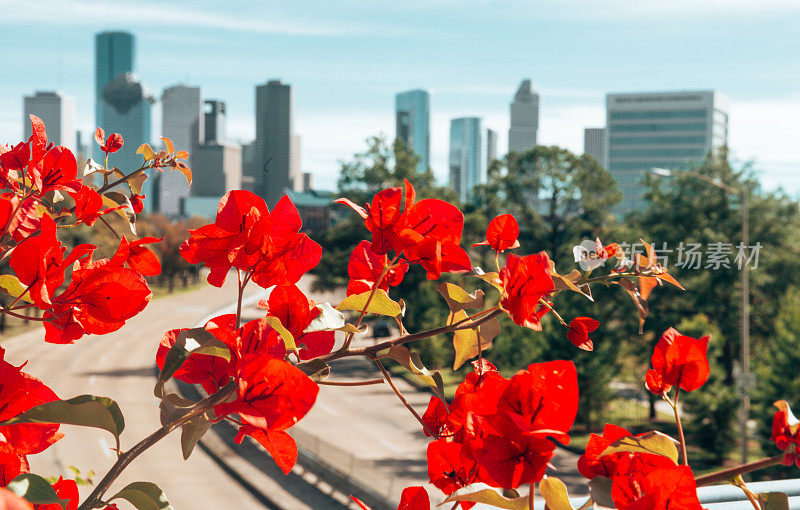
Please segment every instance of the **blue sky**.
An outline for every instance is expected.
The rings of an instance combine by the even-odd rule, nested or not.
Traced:
[[[793,0],[593,0],[406,0],[400,3],[359,0],[226,1],[150,1],[0,0],[0,56],[4,78],[0,83],[0,142],[16,142],[22,135],[22,96],[37,90],[60,89],[76,98],[77,127],[89,133],[93,128],[93,33],[111,29],[131,30],[137,37],[137,72],[157,97],[165,87],[180,82],[203,86],[204,96],[228,103],[228,131],[234,138],[248,140],[254,136],[254,86],[277,77],[294,85],[296,130],[302,137],[302,169],[315,172],[318,187],[334,187],[339,161],[363,149],[368,136],[380,133],[393,136],[393,93],[408,88],[424,87],[433,90],[432,164],[439,177],[445,179],[449,118],[467,115],[483,115],[485,125],[499,131],[501,151],[507,147],[508,103],[521,78],[532,77],[541,93],[540,143],[557,144],[581,152],[583,128],[604,124],[604,93],[618,91],[717,89],[731,99],[730,144],[736,158],[755,161],[767,189],[782,186],[793,195],[800,195],[800,56],[800,2]]]

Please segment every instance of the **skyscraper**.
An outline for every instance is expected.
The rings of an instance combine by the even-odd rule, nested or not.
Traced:
[[[584,131],[584,152],[592,157],[605,168],[607,168],[607,159],[606,150],[607,146],[606,141],[606,128],[586,128]]]
[[[34,115],[38,117],[44,122],[49,142],[59,146],[65,146],[75,153],[77,149],[75,144],[74,107],[74,101],[72,97],[59,92],[47,91],[48,92],[38,91],[32,96],[24,96],[23,132],[26,140],[32,135],[32,128],[29,115]]]
[[[279,80],[271,80],[264,84],[256,87],[256,136],[253,160],[247,174],[252,177],[255,192],[264,198],[271,209],[284,194],[284,190],[292,187],[291,173],[292,167],[291,156],[293,117],[293,93],[291,85],[283,83]]]
[[[486,131],[486,166],[487,172],[493,161],[497,159],[498,133],[492,129],[488,128]]]
[[[96,103],[95,114],[95,124],[109,132],[106,126],[104,111],[108,106],[103,104],[103,92],[106,86],[123,74],[134,72],[135,50],[135,39],[132,33],[116,31],[96,33],[95,38],[95,99]],[[102,151],[95,145],[94,159],[102,161]]]
[[[172,140],[176,150],[188,150],[190,158],[186,163],[190,168],[194,168],[195,159],[192,155],[205,136],[204,122],[205,118],[201,88],[183,85],[174,85],[163,90],[162,97],[162,135]],[[169,216],[176,216],[180,214],[180,204],[181,198],[188,196],[189,192],[186,179],[181,172],[165,170],[164,172],[156,175],[158,203],[153,205],[159,213]]]
[[[396,138],[402,139],[416,155],[420,158],[417,167],[418,172],[427,171],[430,165],[430,92],[420,89],[416,89],[395,94]]]
[[[291,137],[290,156],[290,179],[291,183],[290,188],[298,191],[302,189],[303,176],[301,166],[301,137],[293,133]]]
[[[450,128],[449,173],[449,185],[458,195],[462,203],[471,200],[473,187],[477,184],[485,182],[484,154],[482,150],[482,119],[478,117],[466,117],[451,119]]]
[[[525,79],[520,84],[510,105],[509,152],[523,153],[532,149],[537,145],[539,121],[539,96],[538,92],[530,79]]]
[[[124,141],[124,146],[110,157],[110,165],[118,168],[127,173],[140,167],[143,162],[142,156],[136,153],[140,145],[151,142],[151,107],[154,99],[145,86],[132,73],[126,73],[119,76],[104,87],[101,103],[103,117],[102,126],[107,135],[115,132],[122,134]],[[153,191],[153,173],[150,173],[148,180],[144,183],[143,192],[146,196],[144,203],[145,210],[149,212],[153,210],[153,204],[156,203]]]
[[[205,130],[204,139],[207,142],[218,141],[226,141],[225,123],[226,119],[226,104],[218,100],[205,100],[204,105],[204,117],[205,115],[204,126]]]
[[[606,95],[607,119],[607,141],[608,169],[614,177],[623,196],[623,200],[615,209],[620,214],[642,209],[646,205],[643,199],[644,187],[641,181],[644,173],[655,167],[679,170],[689,168],[692,162],[701,162],[709,152],[727,145],[728,127],[728,101],[721,93],[713,91],[682,91],[672,92],[610,94]]]

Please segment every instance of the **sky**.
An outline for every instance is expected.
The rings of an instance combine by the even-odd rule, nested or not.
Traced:
[[[179,83],[201,86],[205,97],[227,102],[229,138],[248,142],[255,136],[254,103],[255,86],[277,77],[294,86],[296,131],[302,138],[302,169],[315,173],[316,187],[334,189],[340,162],[367,148],[365,140],[372,135],[394,136],[393,96],[396,92],[416,87],[432,90],[432,167],[442,182],[446,182],[449,119],[461,116],[482,116],[485,126],[498,131],[500,152],[507,150],[508,106],[521,79],[532,78],[541,94],[539,143],[583,151],[583,128],[604,125],[604,96],[609,92],[716,89],[731,100],[729,144],[737,161],[753,161],[766,190],[781,187],[793,196],[800,196],[800,3],[795,0],[481,0],[405,0],[401,2],[358,0],[226,1],[0,0],[0,143],[16,143],[22,136],[22,97],[38,90],[59,89],[75,98],[77,128],[89,133],[94,130],[94,33],[106,30],[128,30],[137,36],[136,72],[157,98],[165,87]],[[160,116],[154,111],[155,135],[159,134]]]

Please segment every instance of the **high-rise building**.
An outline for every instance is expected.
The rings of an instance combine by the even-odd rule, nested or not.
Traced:
[[[605,168],[607,168],[607,159],[606,150],[607,146],[606,141],[606,128],[584,128],[584,152],[592,157]]]
[[[102,126],[107,135],[114,133],[122,134],[124,141],[124,146],[110,157],[110,165],[118,168],[127,173],[140,167],[143,162],[142,156],[137,153],[138,147],[145,143],[151,143],[151,106],[155,101],[143,83],[130,73],[126,73],[119,76],[104,87],[101,99],[102,103],[103,119]],[[146,195],[144,202],[145,211],[153,212],[153,205],[157,203],[152,175],[144,184],[142,193]]]
[[[29,115],[35,115],[43,121],[46,127],[48,141],[58,146],[64,146],[76,153],[74,115],[75,111],[73,98],[60,92],[48,91],[38,91],[32,96],[24,96],[24,111],[23,122],[24,138],[28,139],[32,133],[32,127]]]
[[[194,155],[198,146],[202,143],[205,135],[204,123],[205,119],[201,89],[197,87],[182,85],[176,85],[164,89],[162,96],[162,135],[172,141],[176,150],[188,150],[189,158],[185,163],[193,169],[197,160]],[[181,199],[190,195],[186,179],[183,174],[177,171],[166,170],[158,175],[156,180],[158,203],[153,206],[159,213],[169,216],[179,216],[181,209]]]
[[[301,138],[299,135],[293,134],[291,138],[290,157],[290,180],[291,182],[290,189],[298,191],[302,190],[302,184],[303,178],[301,166]]]
[[[395,106],[396,138],[402,139],[416,155],[420,158],[416,168],[420,173],[428,170],[430,166],[430,92],[420,89],[416,89],[395,94]]]
[[[104,128],[105,132],[110,133],[106,125],[105,112],[108,106],[103,103],[103,93],[106,86],[115,80],[121,75],[134,72],[135,52],[135,39],[132,33],[116,31],[96,33],[95,38],[95,125]],[[103,156],[99,146],[95,145],[94,158],[101,162]],[[125,133],[121,134],[125,137]]]
[[[205,100],[204,105],[204,129],[205,127],[204,140],[207,142],[221,142],[226,140],[225,124],[226,118],[226,104],[220,100]]]
[[[195,152],[196,156],[192,167],[193,175],[193,183],[191,189],[191,196],[211,197],[212,196],[221,197],[226,193],[235,189],[241,189],[242,175],[242,150],[240,146],[222,142],[213,141],[204,143],[196,147]],[[181,173],[176,173],[182,177]]]
[[[462,202],[466,202],[472,199],[472,190],[475,185],[485,182],[485,171],[484,167],[485,155],[482,149],[482,119],[478,117],[465,117],[451,120],[450,127],[449,172],[449,185],[458,195]]]
[[[525,79],[520,84],[510,105],[509,152],[523,153],[532,149],[537,145],[539,121],[539,94],[535,87],[530,79]]]
[[[256,138],[252,165],[247,170],[253,181],[255,192],[264,198],[271,209],[285,193],[286,189],[292,189],[292,164],[291,157],[293,118],[293,93],[291,85],[283,83],[279,80],[271,80],[264,84],[256,87]]]
[[[486,166],[487,172],[493,161],[497,159],[498,149],[498,133],[492,129],[486,129]]]
[[[654,167],[658,167],[677,170],[689,168],[693,162],[701,162],[709,152],[727,145],[728,125],[728,101],[721,93],[713,91],[681,91],[677,92],[632,93],[615,93],[606,95],[607,119],[607,167],[616,180],[623,197],[622,202],[616,206],[616,213],[623,214],[646,207],[642,196],[645,190],[642,181],[643,175]]]

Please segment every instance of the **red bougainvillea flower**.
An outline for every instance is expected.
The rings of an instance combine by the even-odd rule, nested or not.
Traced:
[[[28,471],[27,455],[40,453],[64,436],[59,431],[59,424],[15,424],[0,427],[0,485],[4,486],[19,474]],[[57,395],[39,380],[21,371],[21,367],[16,367],[4,360],[5,351],[0,347],[0,421],[8,420],[38,405],[58,399]]]
[[[380,255],[371,250],[372,243],[365,240],[360,242],[352,252],[348,265],[348,275],[350,279],[347,289],[347,295],[358,294],[370,291],[381,276],[384,269],[390,264],[387,255]],[[408,269],[408,262],[401,260],[389,268],[381,281],[379,288],[388,291],[389,286],[395,286],[399,285]]]
[[[299,212],[285,195],[270,213],[263,199],[249,191],[235,190],[225,195],[220,202],[215,223],[190,231],[191,236],[180,248],[181,255],[191,264],[203,262],[211,271],[207,279],[210,284],[219,287],[224,283],[228,270],[232,267],[250,272],[255,283],[265,288],[275,285],[291,285],[297,283],[302,275],[317,265],[321,256],[321,247],[299,231],[302,225]]]
[[[66,510],[77,510],[79,499],[79,493],[76,481],[69,479],[63,479],[63,477],[59,477],[59,479],[56,483],[52,484],[52,487],[60,499],[67,501],[66,506]],[[63,510],[63,507],[59,504],[41,504],[37,505],[34,505],[34,510]]]
[[[773,418],[771,439],[779,449],[785,452],[784,458],[782,462],[785,466],[794,464],[800,467],[800,452],[796,449],[800,443],[800,421],[793,414],[787,402],[783,400],[775,402],[773,405],[778,408]]]
[[[426,490],[420,486],[412,486],[404,489],[401,495],[401,500],[397,510],[430,510],[430,501]],[[350,498],[363,510],[372,510],[371,508],[358,498],[350,494]]]
[[[94,137],[96,142],[101,146],[101,150],[107,155],[115,152],[122,148],[124,143],[123,137],[118,133],[114,133],[105,138],[105,133],[102,128],[98,127],[95,132]]]
[[[653,369],[649,369],[646,374],[645,385],[646,389],[657,395],[663,395],[671,390],[672,386],[665,383],[661,373]]]
[[[486,241],[473,244],[473,246],[488,245],[498,252],[504,252],[505,250],[519,247],[519,243],[518,239],[519,233],[519,227],[517,222],[513,216],[509,214],[505,214],[496,217],[491,221],[487,229],[486,236]]]
[[[603,430],[602,436],[591,434],[584,453],[578,460],[578,470],[585,478],[592,479],[597,476],[604,476],[610,479],[628,472],[633,454],[629,452],[613,453],[601,456],[604,451],[613,443],[624,437],[633,436],[627,429],[611,424],[606,424]]]
[[[132,194],[130,197],[131,206],[136,214],[140,214],[143,210],[144,204],[143,200],[146,198],[146,195]]]
[[[430,482],[448,496],[457,490],[487,477],[480,466],[468,453],[464,452],[464,444],[440,439],[429,443],[427,450],[428,474]],[[461,507],[468,508],[472,505]]]
[[[115,331],[122,327],[126,321],[140,312],[149,303],[152,293],[143,276],[137,271],[123,267],[111,266],[107,260],[92,262],[82,260],[79,266],[73,269],[72,280],[64,292],[53,298],[53,308],[44,314],[45,322],[45,341],[52,343],[72,343],[85,334],[103,334]]]
[[[62,189],[67,191],[78,192],[82,184],[77,177],[77,162],[71,151],[65,147],[58,147],[49,149],[39,162],[30,161],[28,175],[42,196],[51,191]]]
[[[447,426],[447,418],[448,412],[446,404],[437,396],[432,396],[425,412],[422,416],[422,420],[425,425],[424,432],[426,436],[431,437],[431,431],[435,437],[442,437],[452,435]]]
[[[164,238],[146,237],[130,241],[123,235],[116,253],[109,261],[109,265],[116,266],[121,266],[125,265],[137,271],[145,276],[153,276],[161,273],[161,265],[159,259],[153,251],[143,246],[146,244],[151,244],[161,242]]]
[[[287,474],[296,461],[297,449],[289,446],[295,443],[288,434],[275,434],[286,430],[306,415],[313,405],[319,390],[318,386],[306,375],[296,367],[282,360],[260,355],[247,355],[240,359],[236,377],[237,383],[236,399],[232,402],[225,403],[215,406],[215,413],[221,417],[234,412],[239,414],[242,424],[236,439],[240,444],[245,435],[251,435],[268,451],[282,470]]]
[[[334,345],[335,340],[334,331],[320,331],[305,333],[305,330],[313,320],[320,314],[320,310],[294,285],[274,287],[266,303],[262,301],[259,305],[267,310],[268,315],[279,319],[281,323],[292,335],[295,343],[298,347],[303,346],[299,351],[300,359],[309,359],[330,353]]]
[[[535,329],[539,325],[539,320],[535,313],[540,300],[550,294],[555,288],[551,275],[551,262],[545,251],[537,254],[520,257],[513,254],[509,255],[505,266],[500,272],[499,276],[503,289],[503,296],[500,303],[503,308],[508,311],[513,321],[517,324]]]
[[[626,475],[614,477],[611,494],[617,509],[624,510],[702,510],[697,494],[697,488],[692,471],[688,466],[677,466],[669,458],[654,454],[638,453],[633,456],[630,469]]]
[[[567,337],[571,343],[583,350],[589,351],[593,351],[593,343],[588,334],[594,331],[599,327],[599,321],[588,317],[577,317],[571,321],[568,327]]]
[[[415,203],[415,191],[409,182],[405,181],[404,188],[390,188],[379,192],[365,208],[359,206],[347,199],[340,199],[336,201],[354,209],[364,220],[366,228],[373,234],[372,250],[379,255],[386,254],[393,249],[397,255],[402,253],[410,263],[419,263],[426,269],[429,279],[438,279],[442,272],[459,272],[471,270],[471,265],[468,255],[459,245],[463,229],[463,214],[453,205],[438,199],[426,199]]]
[[[707,356],[709,337],[707,336],[697,339],[682,335],[673,328],[669,328],[662,336],[656,345],[651,359],[654,370],[660,374],[664,385],[677,386],[686,391],[692,391],[702,386],[707,380],[709,376],[709,366]]]
[[[9,259],[9,264],[23,285],[30,287],[29,293],[35,305],[43,310],[51,307],[53,294],[64,281],[64,272],[72,263],[91,254],[97,247],[87,244],[82,244],[75,247],[65,259],[64,256],[65,249],[57,239],[55,222],[47,215],[43,215],[41,222],[41,229],[38,235],[29,237],[21,242],[16,246]]]
[[[81,185],[77,192],[68,192],[75,202],[75,209],[74,214],[79,223],[83,223],[91,227],[100,216],[114,211],[120,209],[125,206],[119,206],[108,208],[103,208],[103,199],[99,193],[89,186]]]

